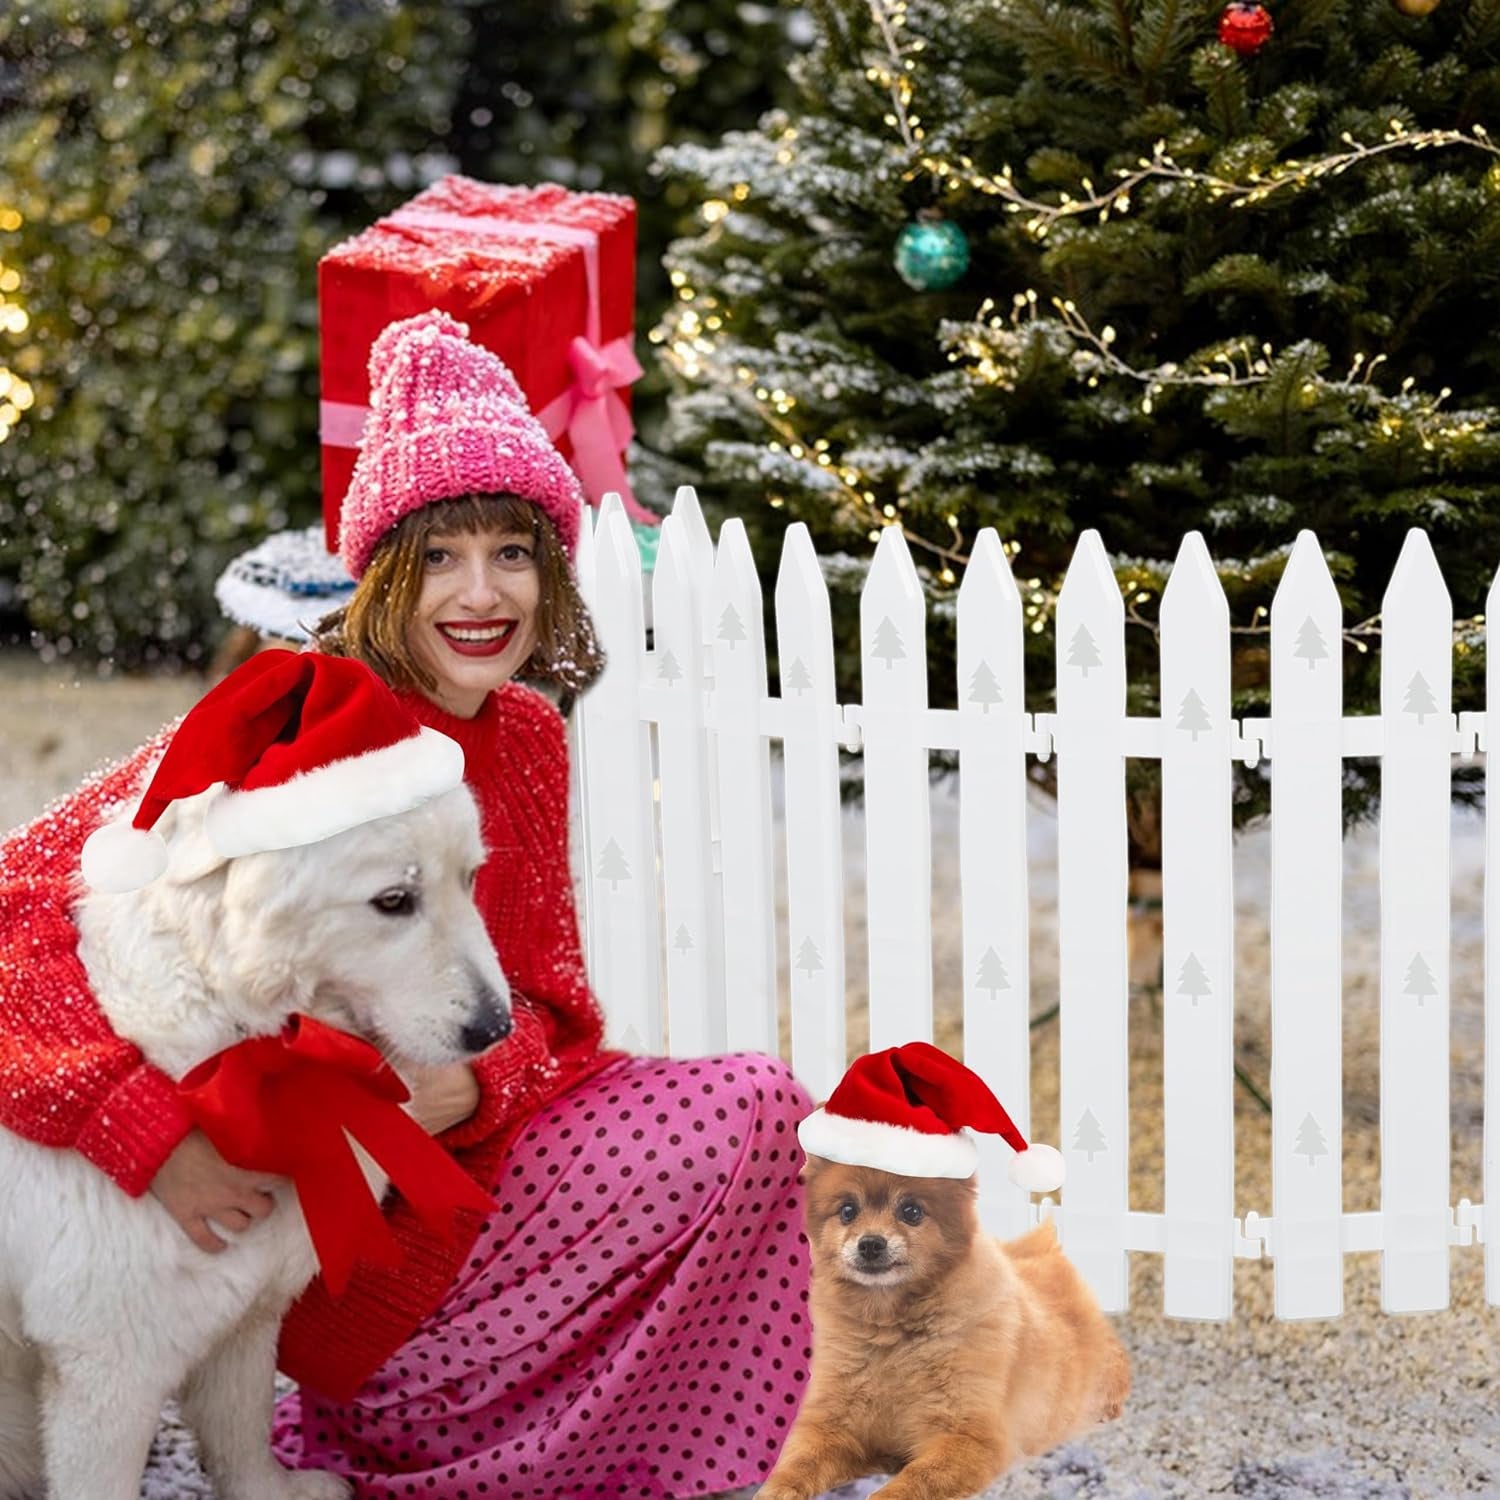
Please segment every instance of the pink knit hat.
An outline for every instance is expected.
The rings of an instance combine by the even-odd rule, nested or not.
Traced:
[[[434,501],[475,493],[510,494],[533,502],[551,519],[570,558],[576,549],[584,497],[580,483],[531,412],[513,374],[495,354],[468,341],[468,326],[434,309],[388,326],[372,346],[369,363],[372,398],[361,449],[342,507],[340,531],[342,557],[352,577],[360,579],[383,536],[405,516]]]

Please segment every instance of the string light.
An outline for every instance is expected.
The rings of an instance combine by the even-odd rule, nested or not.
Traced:
[[[938,542],[902,525],[899,513],[905,502],[899,495],[893,502],[879,502],[874,481],[834,452],[828,438],[808,439],[790,419],[798,404],[794,394],[762,380],[746,365],[736,365],[732,372],[726,369],[716,341],[708,332],[723,333],[732,316],[712,294],[693,288],[685,271],[674,267],[668,275],[678,299],[648,336],[670,365],[687,379],[716,386],[743,408],[753,412],[775,435],[768,444],[772,452],[817,474],[816,486],[823,489],[830,474],[840,483],[842,501],[869,527],[868,538],[875,542],[886,527],[900,525],[908,544],[934,557],[943,567],[938,576],[946,584],[970,559],[955,517],[949,517],[953,544]],[[697,309],[714,310],[707,317]],[[718,221],[708,233],[720,230]],[[784,498],[775,507],[784,508]]]
[[[1279,353],[1268,342],[1255,345],[1249,336],[1225,342],[1206,356],[1211,368],[1186,369],[1171,360],[1150,368],[1133,367],[1115,352],[1116,332],[1110,325],[1096,331],[1071,299],[1051,298],[1058,319],[1073,337],[1089,347],[1074,354],[1075,370],[1088,386],[1097,387],[1101,373],[1118,376],[1147,386],[1140,405],[1144,414],[1150,414],[1158,397],[1172,387],[1206,386],[1220,388],[1249,387],[1268,382]],[[1014,388],[1013,372],[1026,352],[1019,330],[1038,318],[1039,299],[1033,288],[1014,295],[1008,324],[995,311],[995,299],[986,297],[971,323],[958,325],[945,336],[950,362],[968,356],[965,372],[977,381],[1008,390]],[[1438,414],[1441,405],[1453,392],[1445,386],[1435,396],[1415,390],[1415,377],[1406,376],[1394,400],[1403,403],[1398,410],[1383,409],[1375,425],[1380,436],[1396,440],[1406,435],[1408,422],[1426,451],[1435,451],[1438,442],[1450,442],[1487,432],[1491,425],[1483,419]],[[1374,372],[1388,360],[1384,353],[1369,358],[1357,352],[1344,385],[1372,386]],[[1319,385],[1305,380],[1300,390],[1306,404],[1316,401]]]
[[[21,375],[7,365],[0,363],[0,443],[7,441],[24,414],[34,405],[35,395],[32,387]],[[24,333],[30,325],[29,313],[13,294],[20,289],[21,279],[18,271],[0,261],[0,331],[18,335]],[[13,207],[0,206],[0,231],[13,232],[21,227],[23,216]]]
[[[1106,192],[1098,192],[1088,177],[1081,178],[1082,198],[1061,191],[1057,204],[1031,198],[1015,186],[1013,169],[1006,164],[997,175],[981,172],[967,155],[958,156],[956,166],[945,157],[922,156],[919,169],[1004,200],[1007,213],[1030,215],[1024,227],[1035,239],[1041,239],[1061,220],[1093,216],[1102,224],[1112,216],[1129,213],[1132,193],[1145,181],[1160,180],[1201,188],[1214,200],[1228,199],[1233,209],[1260,203],[1286,188],[1301,189],[1322,178],[1398,150],[1423,150],[1464,147],[1500,158],[1500,151],[1480,124],[1466,132],[1457,130],[1408,131],[1400,121],[1392,121],[1379,144],[1361,144],[1347,131],[1341,137],[1349,149],[1312,160],[1280,162],[1264,172],[1252,171],[1244,182],[1181,166],[1167,151],[1165,141],[1157,140],[1151,157],[1142,157],[1135,168],[1119,168],[1119,181]]]
[[[979,172],[971,158],[918,154],[924,138],[913,76],[924,39],[899,36],[907,21],[906,0],[866,0],[886,50],[886,59],[868,63],[864,76],[888,95],[890,106],[883,119],[917,161],[904,175],[908,182],[924,171],[953,192],[964,186],[1004,200],[1007,213],[1028,215],[1024,228],[1038,241],[1059,221],[1095,215],[1100,223],[1130,211],[1133,192],[1151,180],[1198,188],[1238,209],[1399,150],[1476,149],[1500,159],[1485,129],[1412,131],[1393,119],[1379,144],[1363,144],[1344,132],[1346,150],[1313,160],[1284,162],[1239,181],[1179,165],[1160,140],[1135,168],[1119,168],[1115,185],[1101,193],[1085,175],[1079,196],[1061,191],[1058,203],[1043,203],[1018,190],[1009,164],[993,175]],[[836,478],[844,505],[864,521],[872,544],[889,525],[901,526],[907,542],[940,560],[939,582],[950,587],[970,558],[956,516],[946,515],[953,545],[944,545],[901,525],[904,498],[881,502],[874,482],[832,451],[828,438],[807,439],[790,418],[797,405],[794,395],[759,379],[744,364],[727,371],[714,335],[724,333],[732,314],[713,297],[690,286],[684,271],[670,273],[678,299],[648,337],[689,381],[708,380],[754,411],[775,434],[767,446],[781,458],[814,471],[818,488]],[[1246,387],[1266,382],[1277,355],[1268,343],[1256,348],[1250,338],[1228,341],[1206,357],[1206,368],[1185,369],[1173,362],[1137,370],[1115,352],[1115,328],[1094,330],[1072,300],[1052,297],[1051,304],[1067,330],[1090,350],[1077,352],[1081,378],[1096,388],[1102,375],[1115,375],[1143,384],[1142,413],[1151,414],[1157,397],[1173,386]],[[967,373],[988,384],[1012,390],[1015,366],[1003,336],[1038,316],[1039,294],[1030,289],[1013,297],[1009,331],[987,298],[976,325],[963,325],[946,336],[950,362],[968,358]],[[1435,398],[1413,395],[1409,376],[1400,390],[1413,428],[1425,448],[1487,430],[1481,421],[1435,415],[1448,389]],[[709,199],[701,208],[707,245],[722,231],[733,206],[749,199],[750,185],[737,182],[725,198]],[[1042,632],[1055,612],[1061,579],[1048,586],[1033,578],[1025,610],[1031,631]],[[1154,595],[1129,583],[1123,590],[1130,622],[1157,631],[1158,626],[1135,610]],[[1367,360],[1357,355],[1348,380],[1368,385],[1384,354]],[[790,164],[796,131],[788,125],[778,138],[777,162]],[[1402,414],[1385,412],[1386,436],[1398,438],[1403,430]],[[1259,608],[1249,626],[1230,627],[1237,633],[1269,633]],[[1301,393],[1309,404],[1316,399],[1317,385],[1305,381]],[[1362,651],[1360,625],[1344,633]],[[772,508],[785,508],[784,496],[770,497]],[[1017,556],[1020,543],[1005,543],[1008,556]]]
[[[889,92],[893,111],[884,115],[884,124],[898,128],[907,148],[914,151],[924,138],[919,118],[909,112],[914,91],[911,75],[915,65],[902,51],[895,34],[906,22],[906,6],[903,0],[892,0],[888,6],[884,0],[869,0],[869,9],[886,45],[890,67],[878,62],[866,67],[866,78]]]

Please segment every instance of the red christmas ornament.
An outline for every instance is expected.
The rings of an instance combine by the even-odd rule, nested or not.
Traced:
[[[1218,27],[1218,40],[1242,56],[1254,55],[1269,38],[1274,28],[1271,16],[1264,6],[1252,0],[1231,0],[1221,15]]]

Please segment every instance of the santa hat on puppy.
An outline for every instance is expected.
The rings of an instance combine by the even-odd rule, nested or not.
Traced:
[[[1017,1153],[1009,1166],[1012,1181],[1031,1192],[1051,1192],[1064,1182],[1064,1161],[1053,1146],[1028,1144],[982,1078],[930,1043],[916,1041],[861,1057],[852,1065],[827,1102],[798,1125],[798,1138],[805,1152],[836,1162],[914,1177],[968,1178],[978,1167],[978,1151],[972,1132],[999,1134]]]
[[[461,784],[465,754],[454,740],[421,724],[370,667],[355,659],[271,649],[258,654],[219,683],[185,717],[174,734],[132,819],[96,829],[82,847],[82,875],[92,889],[110,894],[133,890],[152,882],[167,866],[166,844],[153,826],[169,804],[223,784],[207,811],[205,830],[214,852],[224,858],[307,845],[374,820],[406,811]]]

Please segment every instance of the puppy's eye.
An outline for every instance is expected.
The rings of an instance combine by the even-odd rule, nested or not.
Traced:
[[[372,900],[370,904],[378,911],[386,915],[411,915],[417,910],[417,901],[415,893],[405,888],[393,888],[383,892]]]
[[[902,1220],[906,1223],[914,1225],[920,1223],[925,1216],[924,1211],[919,1204],[912,1202],[902,1206],[900,1213]]]
[[[858,1206],[851,1201],[841,1204],[838,1213],[841,1223],[847,1224],[853,1221],[858,1214]]]

